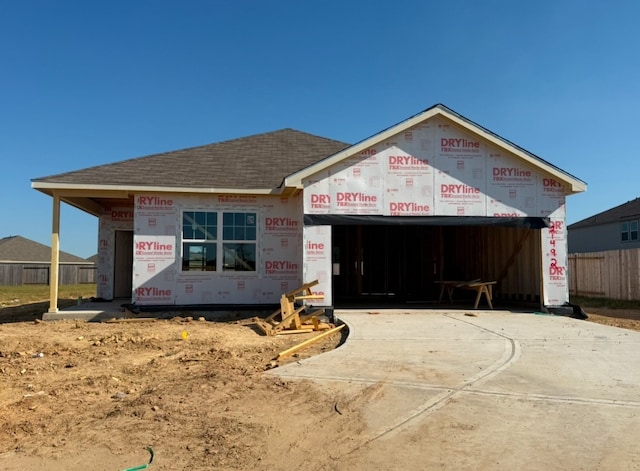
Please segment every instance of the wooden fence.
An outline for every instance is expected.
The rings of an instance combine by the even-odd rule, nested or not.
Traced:
[[[571,295],[626,300],[640,300],[640,249],[626,249],[598,252],[569,254],[569,290]]]
[[[4,263],[0,265],[0,286],[16,286],[34,284],[45,285],[49,285],[50,279],[50,264],[34,264]],[[83,265],[67,264],[61,264],[59,267],[59,285],[90,284],[96,283],[96,266],[92,264]]]

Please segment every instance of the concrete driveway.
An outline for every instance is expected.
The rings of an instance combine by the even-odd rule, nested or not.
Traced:
[[[367,423],[366,433],[354,438],[353,450],[340,458],[342,469],[377,469],[393,455],[394,469],[553,470],[640,470],[640,333],[565,317],[496,311],[336,311],[336,317],[349,326],[349,337],[345,344],[332,352],[274,369],[271,373],[284,377],[313,380],[339,399],[335,408],[347,410],[354,406]]]

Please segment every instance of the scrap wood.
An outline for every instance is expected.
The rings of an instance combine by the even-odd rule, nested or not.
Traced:
[[[276,359],[278,360],[282,358],[292,354],[298,351],[327,336],[344,328],[346,324],[342,324],[329,330],[327,330],[316,336],[290,348],[279,353]]]
[[[315,280],[287,293],[282,294],[280,300],[280,308],[262,320],[258,319],[255,320],[257,327],[269,336],[293,333],[302,333],[310,330],[323,330],[331,328],[328,324],[320,323],[317,318],[326,312],[323,308],[316,309],[311,312],[305,312],[310,307],[304,304],[296,306],[296,302],[314,299],[323,299],[324,295],[316,295],[311,291],[311,287],[319,284],[318,280]],[[309,327],[311,323],[314,327]]]
[[[159,320],[157,318],[149,317],[138,317],[134,318],[112,318],[102,322],[111,323],[122,323],[143,322],[150,322]]]
[[[277,331],[275,335],[285,335],[294,334],[305,333],[309,333],[314,331],[314,330],[311,326],[307,328],[284,330]]]

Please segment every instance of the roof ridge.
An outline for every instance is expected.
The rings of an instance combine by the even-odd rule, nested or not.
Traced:
[[[637,197],[631,200],[587,217],[567,226],[569,228],[577,228],[592,225],[599,225],[628,219],[640,215],[640,197]],[[631,209],[634,202],[633,210],[631,210],[636,212],[625,211],[625,208]]]

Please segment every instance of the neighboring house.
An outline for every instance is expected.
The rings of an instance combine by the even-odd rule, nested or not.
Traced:
[[[99,258],[97,254],[95,254],[90,257],[89,256],[86,260],[91,262],[95,264],[98,262]]]
[[[636,198],[623,204],[584,219],[568,226],[568,243],[569,253],[577,253],[594,252],[635,248],[640,248],[640,234],[639,230],[640,214],[640,199]]]
[[[99,217],[98,266],[98,298],[125,298],[138,305],[256,305],[277,303],[281,295],[311,280],[319,280],[314,292],[325,297],[318,305],[339,307],[352,301],[389,300],[404,302],[439,299],[438,280],[495,280],[497,299],[533,301],[548,307],[567,303],[565,197],[586,190],[584,182],[445,107],[437,105],[356,144],[351,145],[289,129],[128,160],[32,180],[32,188],[54,197],[53,240],[58,240],[60,201]],[[57,299],[51,299],[50,312],[57,312]]]
[[[49,285],[51,277],[51,267],[52,251],[50,247],[44,245],[20,236],[11,236],[0,239],[0,286],[14,286],[30,284],[40,284]],[[96,265],[92,262],[65,252],[59,252],[59,266],[60,270],[59,285],[87,283],[96,283]]]

